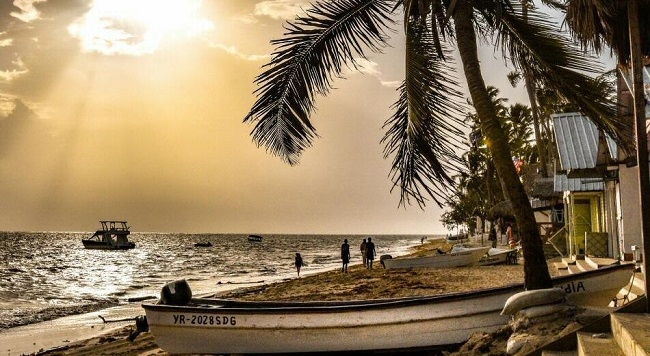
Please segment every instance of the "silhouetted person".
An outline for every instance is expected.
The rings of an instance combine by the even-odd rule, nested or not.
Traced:
[[[296,253],[295,260],[295,266],[297,270],[298,278],[299,276],[301,267],[304,265],[303,260],[300,254],[301,253]]]
[[[346,273],[348,272],[347,268],[350,260],[350,253],[348,241],[346,238],[341,246],[341,250],[342,268],[342,272]]]
[[[368,240],[366,246],[366,247],[367,268],[372,270],[372,266],[374,258],[376,254],[375,246],[371,238],[368,238]]]
[[[365,268],[367,265],[367,258],[366,254],[367,246],[366,239],[363,239],[363,241],[360,246],[360,250],[362,255],[363,264]]]
[[[488,239],[492,242],[492,247],[495,248],[496,248],[497,244],[497,235],[496,230],[493,226],[490,230]]]

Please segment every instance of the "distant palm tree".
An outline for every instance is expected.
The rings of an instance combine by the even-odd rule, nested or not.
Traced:
[[[398,10],[403,10],[406,41],[405,58],[406,62],[405,79],[399,88],[393,116],[386,122],[385,156],[394,155],[391,176],[394,185],[400,188],[402,205],[413,199],[422,207],[429,197],[441,205],[454,183],[449,173],[460,169],[461,161],[457,155],[463,124],[463,98],[455,77],[450,49],[456,48],[460,56],[472,103],[480,119],[481,130],[486,140],[505,195],[515,211],[524,255],[525,286],[530,290],[552,286],[533,211],[513,164],[508,144],[508,134],[500,124],[483,78],[478,55],[477,41],[494,44],[516,69],[523,69],[540,85],[553,89],[575,103],[602,128],[620,140],[621,124],[613,119],[614,105],[600,94],[597,83],[584,72],[596,72],[594,61],[570,46],[570,41],[561,36],[548,18],[534,9],[529,9],[524,19],[520,2],[509,0],[335,0],[314,2],[305,14],[286,24],[287,31],[283,37],[272,41],[276,48],[266,70],[256,78],[258,99],[244,120],[255,124],[252,133],[254,141],[290,164],[296,164],[302,151],[310,146],[317,134],[309,118],[315,106],[315,96],[327,94],[332,87],[332,79],[341,77],[344,67],[359,67],[358,57],[366,58],[366,51],[381,52],[388,39],[387,31],[395,24],[392,17]]]

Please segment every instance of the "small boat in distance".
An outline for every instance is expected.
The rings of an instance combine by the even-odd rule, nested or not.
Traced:
[[[249,235],[248,237],[248,241],[253,242],[262,242],[263,237],[258,235]]]
[[[209,241],[205,242],[198,242],[194,243],[194,247],[211,247],[214,245]]]
[[[127,236],[130,234],[129,227],[126,221],[100,221],[101,225],[101,228],[95,232],[92,236],[86,239],[82,239],[82,243],[86,249],[118,250],[132,249],[135,247],[135,243],[129,241]]]

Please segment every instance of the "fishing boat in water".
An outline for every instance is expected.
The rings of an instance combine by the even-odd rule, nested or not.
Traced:
[[[211,247],[214,245],[209,241],[205,242],[198,242],[194,243],[194,247]]]
[[[475,332],[494,332],[507,323],[510,316],[500,314],[508,298],[524,290],[523,284],[459,293],[454,293],[432,296],[369,300],[308,302],[252,301],[212,298],[193,298],[186,280],[181,280],[164,286],[159,303],[143,303],[146,317],[139,317],[138,331],[152,331],[158,346],[172,354],[226,354],[366,351],[370,350],[397,351],[438,349],[465,342]],[[566,291],[566,299],[581,305],[607,306],[609,302],[623,286],[630,282],[634,269],[632,265],[614,265],[591,271],[553,278],[553,285]]]
[[[100,221],[101,227],[90,237],[86,239],[82,239],[82,243],[86,249],[118,250],[132,249],[136,246],[134,242],[129,241],[128,236],[130,233],[129,227],[126,221]]]
[[[263,238],[262,236],[258,235],[249,235],[248,237],[248,241],[253,242],[262,242]]]
[[[435,255],[420,257],[412,257],[388,259],[382,260],[386,269],[405,268],[446,268],[468,266],[477,264],[481,257],[487,253],[490,248],[489,246],[480,246],[478,247],[464,247],[460,249],[455,247],[447,253],[440,253]]]

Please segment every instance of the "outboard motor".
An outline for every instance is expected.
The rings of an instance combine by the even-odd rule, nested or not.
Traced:
[[[188,283],[185,279],[167,283],[163,286],[160,299],[159,304],[168,305],[174,305],[178,306],[187,305],[192,298],[192,293]]]
[[[149,331],[149,326],[145,315],[140,315],[142,316],[138,316],[135,318],[136,324],[136,330],[131,330],[131,331],[129,335],[129,342],[133,342],[140,333]]]

